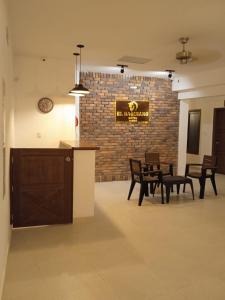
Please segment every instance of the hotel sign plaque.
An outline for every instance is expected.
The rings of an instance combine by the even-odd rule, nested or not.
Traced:
[[[123,122],[136,123],[140,122],[147,123],[149,122],[149,101],[128,101],[122,100],[124,101],[116,101],[116,122]]]

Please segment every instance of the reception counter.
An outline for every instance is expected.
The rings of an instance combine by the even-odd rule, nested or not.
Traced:
[[[85,141],[66,141],[60,141],[60,148],[66,148],[73,149],[73,162],[74,166],[73,175],[73,218],[82,217],[89,217],[94,215],[95,186],[95,152],[101,148],[95,146]]]

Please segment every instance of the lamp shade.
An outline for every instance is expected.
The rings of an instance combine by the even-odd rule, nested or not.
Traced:
[[[68,95],[71,96],[78,96],[82,97],[86,95],[77,93],[74,92],[77,85],[75,85],[75,87],[69,91]]]
[[[75,86],[70,92],[71,93],[76,94],[74,95],[80,94],[85,95],[90,93],[90,91],[81,84],[83,83],[80,83],[76,85]]]

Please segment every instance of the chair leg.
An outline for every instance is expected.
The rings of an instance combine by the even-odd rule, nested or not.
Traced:
[[[132,192],[136,183],[135,181],[131,181],[131,183],[128,196],[128,201],[130,199]]]
[[[199,178],[200,188],[200,193],[199,197],[200,199],[204,199],[205,187],[205,183],[206,179],[204,177],[200,177],[202,178]]]
[[[153,189],[153,196],[154,198],[156,188],[159,184],[160,183],[155,183]]]
[[[152,182],[150,182],[150,194],[153,194],[154,192],[154,187]]]
[[[143,181],[143,183],[141,183],[140,187],[139,200],[138,205],[141,206],[143,200],[146,187],[146,185]]]
[[[161,196],[162,204],[164,204],[164,192],[163,183],[161,183]]]
[[[194,201],[194,195],[193,182],[191,180],[190,182],[191,189],[193,198]]]
[[[213,175],[210,177],[211,181],[215,194],[216,196],[217,194],[217,189],[215,179],[215,175]]]
[[[179,194],[180,188],[180,184],[177,184],[177,194]]]
[[[185,193],[186,188],[186,184],[184,184],[183,187],[183,193]]]

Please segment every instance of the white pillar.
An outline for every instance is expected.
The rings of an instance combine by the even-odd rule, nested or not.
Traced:
[[[181,100],[180,103],[179,123],[179,129],[178,148],[178,167],[177,174],[183,176],[185,172],[186,161],[187,153],[186,154],[187,146],[187,140],[188,120],[188,114],[189,106],[186,102]]]
[[[75,119],[77,116],[78,120],[78,126],[75,127],[75,140],[79,140],[80,138],[80,98],[79,96],[75,96]]]
[[[78,126],[75,126],[75,140],[79,140],[80,138],[80,96],[75,96],[75,119],[77,116],[78,120]],[[80,75],[78,69],[76,69],[75,72],[75,81],[76,79],[75,83],[78,83],[79,81],[79,77]],[[74,121],[75,123],[75,120]]]

